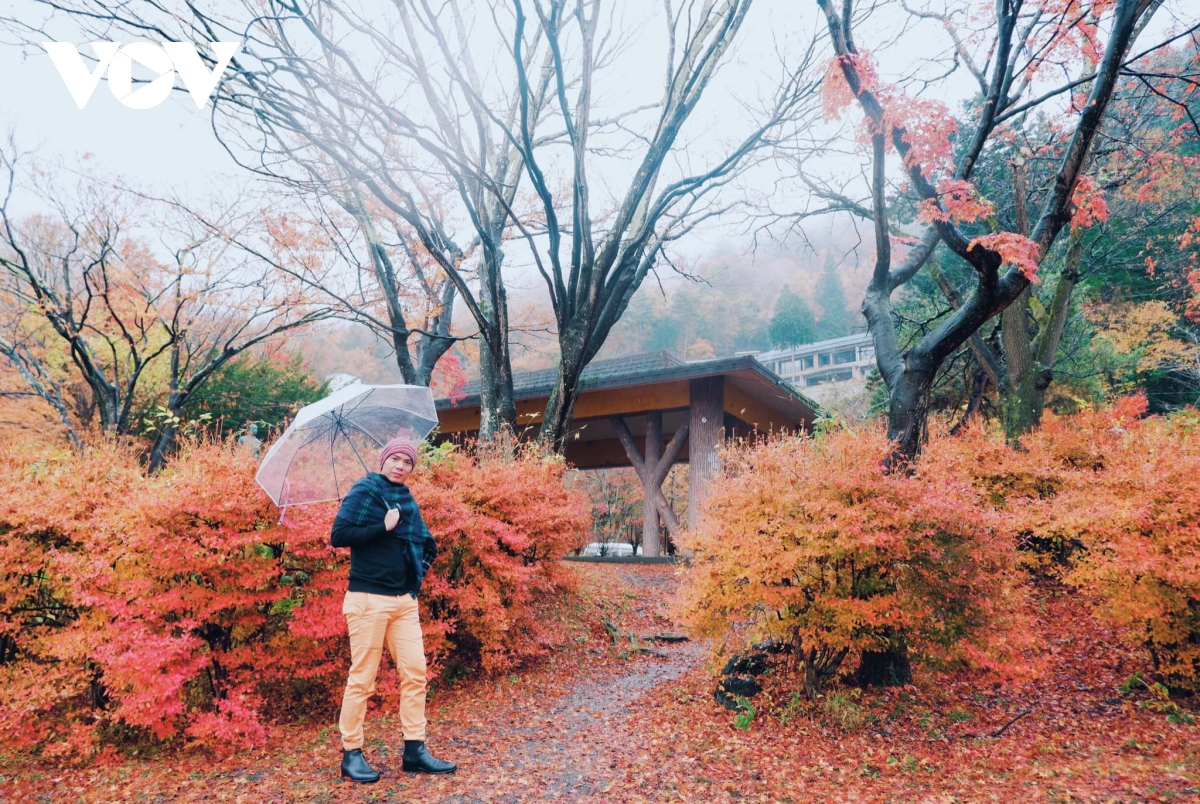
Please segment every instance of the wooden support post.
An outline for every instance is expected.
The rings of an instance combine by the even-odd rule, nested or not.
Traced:
[[[716,476],[719,470],[717,450],[723,436],[724,414],[724,378],[719,376],[692,380],[690,384],[689,447],[689,482],[688,527],[695,530],[700,524],[700,506],[706,496],[709,484]]]
[[[686,422],[675,432],[655,467],[651,467],[646,464],[627,425],[622,417],[617,416],[610,419],[629,460],[638,476],[643,482],[644,489],[652,496],[653,506],[672,537],[677,537],[681,529],[680,522],[660,489],[671,466],[677,460],[688,435],[689,426]]]
[[[647,426],[645,438],[643,485],[644,496],[643,519],[643,556],[658,557],[661,551],[660,541],[659,512],[655,497],[655,490],[661,490],[661,481],[656,485],[654,481],[659,468],[662,445],[662,411],[652,411],[647,414]]]

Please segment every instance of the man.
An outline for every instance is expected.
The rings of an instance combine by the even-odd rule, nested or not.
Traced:
[[[380,470],[357,481],[343,501],[331,531],[332,546],[351,548],[349,587],[343,606],[350,636],[351,663],[339,721],[343,750],[340,775],[355,782],[372,783],[380,779],[362,755],[363,727],[367,702],[374,690],[376,676],[385,643],[390,651],[400,676],[400,720],[405,744],[402,765],[404,772],[449,773],[456,769],[455,764],[434,758],[425,747],[426,664],[417,601],[421,582],[436,554],[436,545],[405,482],[417,464],[417,448],[414,440],[400,436],[388,442],[380,453]]]

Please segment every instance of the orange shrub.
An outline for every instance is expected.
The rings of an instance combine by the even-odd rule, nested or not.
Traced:
[[[931,440],[930,450],[949,473],[968,479],[980,489],[987,504],[1000,516],[997,521],[1004,533],[1015,539],[1027,567],[1059,577],[1085,547],[1082,537],[1096,508],[1086,500],[1090,494],[1102,494],[1112,456],[1127,449],[1126,428],[1136,428],[1147,407],[1144,397],[1128,397],[1106,407],[1059,418],[1047,412],[1042,427],[1024,436],[1018,449],[1009,448],[999,436],[978,422],[954,439],[937,432]]]
[[[349,555],[328,545],[334,505],[291,510],[281,524],[278,513],[252,481],[256,465],[249,457],[214,444],[190,445],[162,473],[146,478],[133,452],[106,442],[81,454],[43,446],[11,445],[0,450],[0,475],[8,492],[0,501],[0,724],[9,748],[84,759],[109,743],[182,738],[202,745],[234,747],[260,741],[270,720],[332,707],[340,697],[348,656],[341,606]],[[526,454],[507,461],[459,452],[436,457],[411,483],[441,550],[423,590],[422,607],[433,676],[448,665],[497,671],[538,655],[559,637],[548,611],[569,587],[557,560],[587,525],[585,499],[562,488],[563,463]]]
[[[1126,639],[1147,649],[1160,680],[1171,689],[1200,691],[1200,423],[1194,411],[1169,418],[1132,419],[1145,408],[1145,399],[1139,397],[1072,422],[1053,422],[1039,437],[1044,449],[1063,452],[1086,438],[1100,466],[1071,474],[1069,488],[1060,495],[1056,509],[1086,549],[1064,574],[1068,582],[1098,597],[1096,612],[1102,619],[1125,626]]]
[[[1011,449],[998,432],[991,432],[978,420],[957,436],[949,438],[941,422],[935,423],[923,460],[937,463],[945,474],[963,479],[975,487],[986,512],[995,515],[994,522],[1001,537],[1012,542],[1019,549],[1021,562],[1029,569],[1052,574],[1066,564],[1072,555],[1082,547],[1074,531],[1064,522],[1056,505],[1056,499],[1066,484],[1066,470],[1062,461],[1043,450],[1028,451]]]
[[[1066,417],[1046,416],[1043,427],[1023,438],[1017,450],[978,427],[958,439],[934,438],[930,449],[952,474],[974,479],[993,508],[999,527],[1022,548],[1031,567],[1052,574],[1091,596],[1097,616],[1121,627],[1127,640],[1146,649],[1161,680],[1173,689],[1200,691],[1200,422],[1194,410],[1167,417],[1146,417],[1146,398],[1134,395],[1107,406]]]
[[[772,637],[792,643],[805,666],[807,692],[813,695],[848,655],[905,645],[920,659],[941,663],[965,661],[1006,673],[1024,672],[1014,650],[1021,642],[1015,620],[1022,598],[1013,544],[996,537],[974,491],[964,479],[948,474],[935,462],[922,461],[912,473],[886,471],[882,461],[891,448],[881,427],[871,427],[860,432],[838,431],[813,438],[790,437],[724,453],[725,471],[713,486],[701,529],[686,536],[685,547],[696,554],[683,586],[683,608],[692,628],[703,635],[722,634],[733,623],[751,623],[751,639]]]

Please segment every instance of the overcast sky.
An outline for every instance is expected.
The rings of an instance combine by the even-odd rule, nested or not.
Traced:
[[[178,93],[154,109],[136,111],[120,104],[102,81],[83,110],[79,110],[46,52],[24,53],[17,46],[5,45],[0,50],[0,123],[6,131],[13,131],[23,149],[37,149],[41,157],[75,159],[90,153],[103,170],[144,181],[163,181],[170,184],[203,182],[214,172],[231,170],[228,159],[209,129],[208,106],[201,112],[186,95]]]
[[[120,104],[102,81],[84,111],[77,108],[47,53],[39,49],[25,51],[12,44],[0,44],[0,127],[15,132],[19,145],[47,160],[62,158],[68,164],[88,154],[98,170],[180,193],[203,192],[214,179],[225,176],[238,183],[247,179],[232,163],[210,130],[209,105],[199,111],[185,93],[177,92],[153,110],[134,110]],[[814,0],[758,0],[741,33],[740,45],[705,96],[705,106],[696,113],[717,130],[726,125],[734,133],[746,115],[738,103],[770,91],[771,74],[778,75],[778,51],[799,47],[820,25]],[[879,15],[855,33],[859,46],[879,52],[885,50],[884,67],[907,72],[915,62],[949,48],[947,36],[930,26],[915,29],[898,41],[890,41],[898,29],[894,21]],[[644,91],[648,85],[660,85],[662,37],[650,22],[642,26],[652,32],[637,29],[639,15],[655,13],[639,0],[616,4],[642,38],[621,66],[629,86],[616,88],[616,95]],[[731,245],[734,233],[712,226],[687,249],[694,255]],[[965,73],[935,90],[953,109],[972,88]],[[40,19],[43,13],[28,0],[0,0],[0,7],[17,18]],[[1160,14],[1158,22],[1167,25],[1190,5],[1194,16],[1200,0],[1172,0],[1167,13]],[[852,154],[836,170],[857,173],[861,157]],[[771,192],[780,192],[771,175],[759,182]]]
[[[201,183],[215,173],[235,174],[235,168],[212,134],[209,119],[210,104],[198,111],[187,95],[180,91],[152,110],[128,109],[114,98],[105,80],[100,83],[84,110],[79,110],[48,55],[40,49],[27,50],[12,44],[0,44],[0,126],[15,133],[24,149],[37,148],[42,157],[76,159],[88,153],[102,170],[136,179],[171,185]],[[759,0],[742,30],[743,41],[767,42],[786,25],[790,37],[809,33],[817,23],[815,4],[799,17],[791,0]],[[770,48],[743,46],[728,64],[720,80],[742,85],[747,94],[762,83],[764,69],[772,69],[778,60]],[[649,53],[640,58],[635,47],[633,60],[625,58],[632,93],[646,89],[645,73],[661,74],[661,53]],[[3,2],[18,19],[40,20],[45,13],[26,0]],[[743,114],[727,92],[725,108],[708,109],[708,116],[715,121]],[[643,4],[633,0],[628,7],[638,10]],[[661,35],[646,44],[661,46]],[[84,49],[82,40],[72,42]]]

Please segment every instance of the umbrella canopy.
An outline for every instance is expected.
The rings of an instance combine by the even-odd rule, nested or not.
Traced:
[[[379,449],[393,437],[403,434],[418,442],[438,424],[432,391],[426,387],[403,385],[369,386],[356,382],[298,411],[296,417],[264,457],[255,479],[278,506],[282,507],[341,499],[355,482],[369,472],[378,470],[377,457]]]

